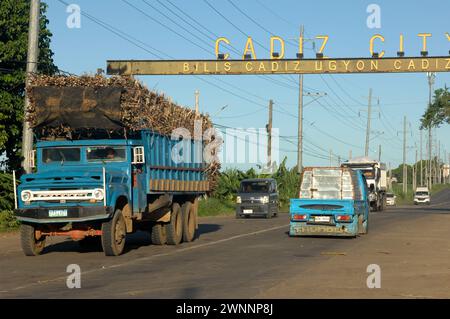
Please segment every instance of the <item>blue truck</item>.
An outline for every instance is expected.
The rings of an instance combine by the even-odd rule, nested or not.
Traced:
[[[66,236],[78,241],[82,247],[101,246],[106,256],[116,256],[123,253],[127,234],[140,230],[150,231],[153,244],[161,245],[165,244],[176,245],[183,241],[189,242],[195,239],[198,226],[198,199],[210,191],[210,183],[206,170],[207,166],[202,151],[206,145],[203,140],[186,139],[181,142],[188,146],[182,150],[190,161],[179,161],[171,154],[181,140],[152,129],[122,130],[113,134],[97,127],[94,134],[81,134],[75,138],[56,138],[45,135],[36,138],[35,165],[33,173],[20,175],[20,184],[14,188],[16,210],[15,215],[21,222],[21,245],[25,255],[32,256],[41,254],[45,246],[46,239],[50,236]],[[80,120],[84,115],[89,120],[91,112],[79,116],[74,111],[71,116],[66,116],[65,123],[87,123]],[[45,121],[55,115],[50,113],[42,113]],[[71,97],[66,99],[71,103],[77,99]],[[43,107],[43,112],[48,112],[48,108]],[[55,101],[46,97],[45,101]],[[99,116],[94,123],[99,123]]]
[[[334,236],[355,237],[361,234],[367,234],[369,227],[369,204],[367,184],[364,175],[358,170],[353,170],[349,168],[333,167],[324,168],[320,167],[306,167],[303,172],[299,198],[290,200],[290,225],[289,236]]]

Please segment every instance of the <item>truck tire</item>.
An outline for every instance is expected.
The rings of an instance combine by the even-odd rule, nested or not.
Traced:
[[[106,256],[116,256],[121,255],[123,251],[125,246],[126,236],[126,227],[125,220],[120,209],[116,209],[116,210],[112,219],[106,222],[102,223],[102,232],[101,241],[104,252]]]
[[[156,222],[152,227],[151,232],[151,240],[152,244],[157,245],[165,245],[167,242],[166,228],[165,224]]]
[[[20,228],[21,242],[22,250],[26,256],[35,256],[40,255],[45,247],[45,236],[44,236],[38,240],[35,235],[35,227],[31,225],[27,224],[22,224]]]
[[[183,220],[180,205],[177,203],[173,203],[172,206],[171,215],[169,224],[166,225],[167,235],[167,244],[172,245],[177,245],[181,242],[183,235]]]
[[[191,202],[187,201],[182,205],[181,209],[183,222],[182,228],[183,232],[183,241],[186,242],[191,242],[195,237],[195,233],[196,227],[195,222],[195,213],[194,208]]]

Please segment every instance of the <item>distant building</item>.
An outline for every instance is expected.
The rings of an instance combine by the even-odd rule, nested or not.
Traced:
[[[444,178],[448,178],[450,174],[450,165],[446,164],[444,165],[443,166],[443,176]]]

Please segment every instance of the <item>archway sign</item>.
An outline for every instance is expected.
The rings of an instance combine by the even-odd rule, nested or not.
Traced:
[[[421,56],[411,57],[406,57],[403,48],[404,37],[400,34],[399,49],[396,57],[384,57],[386,52],[374,53],[374,40],[384,42],[384,37],[378,34],[373,36],[369,42],[370,58],[332,58],[324,56],[323,52],[328,40],[329,36],[315,36],[319,40],[323,41],[315,59],[303,58],[303,38],[299,37],[299,49],[295,59],[291,58],[284,58],[285,44],[282,38],[274,36],[270,37],[270,59],[257,59],[255,52],[252,38],[248,37],[241,60],[231,59],[229,53],[219,53],[221,46],[229,45],[230,41],[225,38],[218,38],[215,43],[215,50],[216,60],[107,60],[107,74],[112,75],[223,75],[268,74],[326,74],[349,73],[400,73],[423,72],[450,72],[450,56],[441,56],[429,57],[427,49],[427,38],[431,37],[431,33],[419,33],[417,37],[421,38],[422,46]],[[450,41],[450,33],[445,33],[446,42]],[[275,53],[275,43],[280,51]]]

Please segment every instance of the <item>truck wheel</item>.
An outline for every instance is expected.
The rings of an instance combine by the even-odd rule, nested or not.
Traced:
[[[35,227],[31,225],[27,224],[22,224],[20,228],[21,238],[21,244],[23,252],[27,256],[36,256],[41,254],[45,246],[45,236],[43,236],[39,239],[36,239],[35,232]]]
[[[172,206],[171,216],[170,221],[170,223],[166,225],[167,229],[167,244],[172,245],[176,245],[180,243],[182,239],[183,235],[183,219],[182,217],[180,205],[178,203],[174,203]]]
[[[104,252],[106,256],[117,256],[122,254],[125,245],[126,237],[126,227],[125,220],[120,209],[116,209],[114,216],[112,219],[106,222],[102,223],[102,232],[101,241]]]
[[[188,201],[187,201],[181,206],[183,225],[182,224],[183,236],[183,241],[186,242],[190,242],[194,239],[195,235],[195,214],[192,203]]]
[[[151,233],[151,240],[152,244],[157,245],[162,245],[166,244],[167,241],[166,228],[165,224],[161,223],[156,223],[152,226]]]

